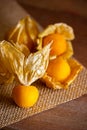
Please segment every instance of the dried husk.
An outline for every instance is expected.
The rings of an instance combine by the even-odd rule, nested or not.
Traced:
[[[9,30],[5,37],[6,37],[6,40],[15,44],[17,45],[15,46],[19,48],[18,49],[22,51],[27,57],[29,53],[34,51],[35,47],[36,47],[36,43],[37,35],[39,34],[40,30],[40,29],[36,22],[30,17],[28,16],[24,18],[19,21],[16,26]]]
[[[66,52],[65,52],[62,54],[61,55],[63,58],[67,60],[70,66],[71,70],[71,72],[68,78],[63,82],[62,83],[55,80],[56,79],[52,77],[47,74],[47,71],[45,74],[41,79],[41,81],[45,83],[47,87],[48,86],[50,88],[57,89],[68,88],[70,85],[75,79],[78,75],[82,68],[82,67],[76,60],[72,58],[74,52],[73,51],[73,47],[71,41],[72,40],[75,38],[73,30],[73,28],[68,25],[64,23],[56,23],[58,24],[50,25],[42,32],[38,35],[37,43],[38,45],[38,50],[42,49],[42,42],[44,37],[50,34],[57,33],[64,35],[66,40],[67,45],[67,49]],[[50,56],[50,60],[51,60],[58,57],[57,55],[53,56]]]
[[[3,82],[7,82],[8,84],[8,81],[10,81],[15,78],[15,80],[19,80],[20,83],[27,86],[31,84],[36,81],[36,80],[40,78],[45,74],[48,64],[49,60],[50,44],[46,46],[41,50],[36,52],[37,53],[31,53],[27,58],[20,50],[19,51],[17,47],[12,44],[4,40],[5,41],[0,42],[0,62],[1,66],[3,66],[2,70],[0,70],[3,73],[0,73],[0,76],[3,76]],[[10,80],[6,80],[7,79],[8,79]],[[8,72],[8,76],[7,74]]]
[[[68,78],[63,82],[62,83],[57,81],[52,77],[50,76],[46,73],[45,74],[41,79],[41,81],[45,83],[47,87],[55,89],[61,89],[65,88],[65,89],[69,87],[72,82],[74,81],[82,69],[83,68],[81,64],[79,63],[77,63],[79,62],[72,58],[69,58],[68,61],[69,64],[71,69],[71,72]]]
[[[73,49],[71,41],[72,40],[75,38],[74,33],[72,27],[71,27],[68,25],[64,23],[56,23],[58,24],[50,25],[40,33],[39,33],[37,41],[38,47],[37,48],[39,51],[42,47],[42,42],[44,37],[50,34],[57,33],[64,35],[67,43],[67,48],[66,52],[62,54],[63,57],[67,59],[71,57],[73,54]],[[50,56],[50,58],[57,57],[56,55],[54,56]]]

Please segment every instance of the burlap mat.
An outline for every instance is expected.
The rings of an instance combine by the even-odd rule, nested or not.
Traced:
[[[4,127],[5,126],[16,122],[21,120],[25,118],[33,115],[38,113],[49,109],[54,107],[59,104],[69,101],[73,99],[75,99],[81,96],[82,95],[87,93],[87,71],[84,67],[83,70],[81,72],[69,88],[68,90],[57,90],[53,91],[52,89],[46,88],[46,86],[44,86],[44,84],[39,81],[38,81],[33,85],[36,85],[38,88],[40,92],[40,96],[38,101],[36,105],[34,107],[26,109],[24,108],[20,108],[14,104],[13,99],[12,101],[11,95],[12,89],[15,84],[16,83],[10,84],[7,86],[0,86],[0,128]],[[9,3],[8,0],[1,0],[0,7],[1,11],[0,9],[0,41],[4,34],[10,26],[14,25],[20,18],[25,16],[26,14],[16,2],[9,0]],[[8,4],[8,5],[6,4],[5,6],[6,1]]]
[[[87,93],[87,70],[84,68],[72,84],[69,88],[70,89],[64,90],[54,90],[54,91],[51,89],[45,87],[47,86],[43,86],[45,85],[39,81],[38,81],[33,85],[36,85],[38,88],[40,92],[40,96],[38,101],[36,105],[31,108],[25,109],[27,108],[20,108],[14,104],[13,99],[12,101],[11,95],[12,87],[16,84],[14,83],[7,86],[1,86],[0,89],[0,127],[3,127],[12,123],[14,123],[23,119],[27,117],[31,116],[35,114],[46,110],[54,107],[59,104],[69,101],[73,99],[75,99],[81,96],[82,95]]]

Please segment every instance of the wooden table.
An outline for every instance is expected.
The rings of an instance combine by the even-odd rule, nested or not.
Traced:
[[[64,104],[59,105],[54,108],[41,113],[28,118],[16,123],[3,128],[3,130],[87,130],[87,95],[83,95],[83,96],[75,100],[68,102]],[[69,11],[53,11],[46,9],[42,9],[37,7],[33,7],[25,4],[25,5],[23,4],[24,9],[30,14],[44,27],[46,27],[48,24],[60,22],[64,22],[70,25],[74,28],[76,37],[74,41],[73,42],[74,50],[74,54],[75,58],[79,60],[86,68],[87,66],[87,18],[83,16],[78,15],[77,13],[73,13]]]

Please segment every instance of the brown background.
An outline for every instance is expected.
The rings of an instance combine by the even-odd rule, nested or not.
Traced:
[[[87,60],[86,55],[87,57],[87,51],[83,50],[87,48],[87,44],[86,40],[87,34],[87,1],[85,0],[66,0],[68,1],[63,0],[59,1],[60,0],[43,0],[45,1],[37,0],[30,0],[32,1],[26,0],[17,0],[22,7],[29,13],[44,27],[46,27],[48,24],[60,22],[64,22],[68,24],[74,28],[76,38],[75,39],[73,42],[75,53],[75,57],[80,61],[84,64],[83,65],[87,66]]]
[[[64,22],[72,26],[74,29],[76,37],[74,41],[73,40],[74,51],[74,55],[87,69],[87,1],[85,0],[67,0],[67,2],[66,2],[63,0],[60,1],[56,0],[43,0],[45,1],[37,0],[30,0],[32,1],[26,0],[18,0],[19,4],[30,14],[44,27],[46,27],[48,24],[60,22]],[[52,109],[41,113],[23,120],[19,122],[4,128],[2,129],[7,130],[42,130],[67,130],[87,130],[87,95],[85,95],[81,97],[80,98],[58,106]]]

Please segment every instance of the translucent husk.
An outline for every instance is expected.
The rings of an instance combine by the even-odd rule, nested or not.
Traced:
[[[37,24],[31,17],[28,16],[18,22],[16,26],[9,30],[7,34],[6,35],[6,40],[15,44],[17,45],[15,46],[19,48],[18,49],[22,51],[27,57],[29,53],[34,51],[36,46],[36,41],[38,33],[39,35],[40,30],[39,26]]]
[[[0,42],[0,65],[4,67],[0,70],[1,73],[0,74],[1,80],[3,76],[3,83],[10,83],[7,81],[12,81],[12,79],[19,80],[20,83],[24,85],[29,85],[31,84],[40,78],[45,74],[48,64],[49,60],[50,44],[46,46],[41,50],[36,52],[37,53],[32,53],[26,57],[20,50],[19,51],[17,47],[10,43],[4,40],[5,41]]]

